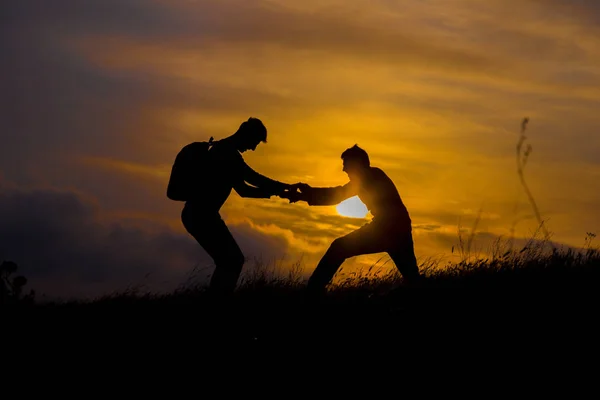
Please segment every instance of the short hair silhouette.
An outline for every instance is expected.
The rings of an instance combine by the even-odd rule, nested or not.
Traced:
[[[355,144],[354,146],[345,150],[341,155],[342,160],[355,160],[366,166],[370,166],[370,160],[368,155],[366,151]]]
[[[267,130],[265,126],[261,120],[257,118],[251,117],[246,121],[242,122],[237,132],[237,134],[245,136],[249,135],[254,137],[262,142],[267,143]]]

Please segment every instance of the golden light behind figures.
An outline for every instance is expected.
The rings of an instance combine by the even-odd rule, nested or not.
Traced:
[[[364,218],[368,215],[368,210],[363,202],[356,196],[350,198],[345,200],[337,205],[336,208],[337,211],[341,216],[357,218]]]

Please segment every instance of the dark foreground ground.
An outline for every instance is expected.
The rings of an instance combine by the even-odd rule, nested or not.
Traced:
[[[530,286],[513,284],[472,287],[438,287],[434,285],[411,289],[400,286],[396,290],[382,294],[360,289],[344,289],[317,300],[306,299],[301,288],[266,287],[238,292],[229,301],[211,299],[203,292],[185,292],[162,297],[122,295],[86,303],[42,304],[8,308],[5,316],[7,330],[19,333],[21,340],[29,337],[39,343],[45,340],[75,348],[80,341],[87,343],[139,346],[205,347],[208,351],[222,345],[232,349],[275,348],[289,349],[318,348],[333,350],[346,346],[356,349],[392,348],[399,347],[408,352],[425,348],[463,346],[465,351],[478,348],[510,346],[533,349],[541,345],[554,350],[568,346],[593,346],[600,338],[597,327],[600,308],[600,293],[595,280],[585,278],[577,282],[551,282]]]
[[[45,359],[55,360],[75,355],[86,359],[152,363],[167,358],[204,365],[243,359],[257,365],[272,359],[323,367],[334,361],[338,365],[342,359],[367,359],[371,368],[415,362],[451,365],[507,365],[509,369],[538,368],[549,365],[560,370],[598,364],[600,336],[600,293],[598,289],[600,266],[596,256],[581,263],[547,262],[513,268],[470,266],[441,274],[431,274],[421,287],[407,288],[400,280],[342,287],[317,300],[305,298],[303,284],[280,282],[263,282],[243,286],[228,301],[211,299],[202,289],[189,289],[167,295],[116,295],[90,302],[72,302],[52,304],[20,304],[4,307],[2,314],[5,353],[49,354]]]
[[[188,392],[176,396],[224,396],[231,391],[256,391],[275,390],[278,396],[290,397],[303,388],[318,392],[338,393],[338,385],[353,394],[357,385],[370,387],[365,394],[374,398],[377,388],[399,391],[396,395],[426,395],[432,391],[447,396],[473,392],[479,399],[501,395],[555,395],[556,387],[567,388],[563,395],[582,398],[597,390],[598,361],[600,337],[597,281],[589,279],[568,282],[564,279],[532,287],[519,285],[436,286],[408,289],[401,286],[393,292],[379,293],[361,289],[336,291],[320,301],[306,301],[300,289],[268,287],[238,292],[229,303],[214,303],[202,292],[187,292],[159,298],[116,297],[86,304],[40,305],[10,309],[4,315],[3,358],[15,366],[19,376],[51,376],[62,392],[63,386],[92,379],[95,383],[84,390],[95,391],[111,386],[111,393],[122,393],[114,382],[128,382],[134,393],[164,384],[171,390],[185,387]],[[40,381],[29,379],[26,387],[42,385]],[[241,383],[244,378],[252,383]]]

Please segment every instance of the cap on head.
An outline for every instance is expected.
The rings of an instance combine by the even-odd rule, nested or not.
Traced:
[[[352,162],[356,162],[364,166],[370,166],[370,162],[369,157],[366,151],[355,144],[354,146],[345,150],[341,155],[342,160],[347,160]]]
[[[237,133],[242,135],[245,137],[249,136],[266,143],[267,141],[267,130],[265,126],[261,120],[257,118],[251,117],[248,120],[243,122],[240,126]]]

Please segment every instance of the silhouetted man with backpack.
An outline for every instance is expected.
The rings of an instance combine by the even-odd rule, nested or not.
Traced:
[[[259,143],[267,141],[267,129],[259,119],[251,117],[240,125],[239,129],[232,135],[216,142],[211,137],[209,142],[194,142],[184,147],[178,155],[173,166],[166,196],[173,200],[186,201],[181,216],[184,227],[214,260],[216,266],[211,279],[209,289],[211,293],[221,295],[233,292],[245,261],[245,257],[219,213],[220,209],[233,189],[243,198],[269,198],[273,195],[278,195],[292,186],[266,177],[256,172],[246,164],[241,154],[248,150],[254,151]]]
[[[350,197],[358,196],[368,208],[373,216],[373,220],[355,231],[334,240],[309,279],[307,289],[310,294],[320,295],[325,293],[326,287],[344,261],[348,258],[364,254],[387,252],[407,283],[412,284],[421,279],[414,251],[411,221],[409,214],[392,180],[379,168],[370,166],[369,157],[365,150],[356,145],[342,152],[343,170],[349,177],[349,182],[342,186],[323,188],[315,188],[301,182],[295,185],[302,192],[290,191],[280,196],[294,202],[302,200],[312,206],[319,205],[335,205]]]

